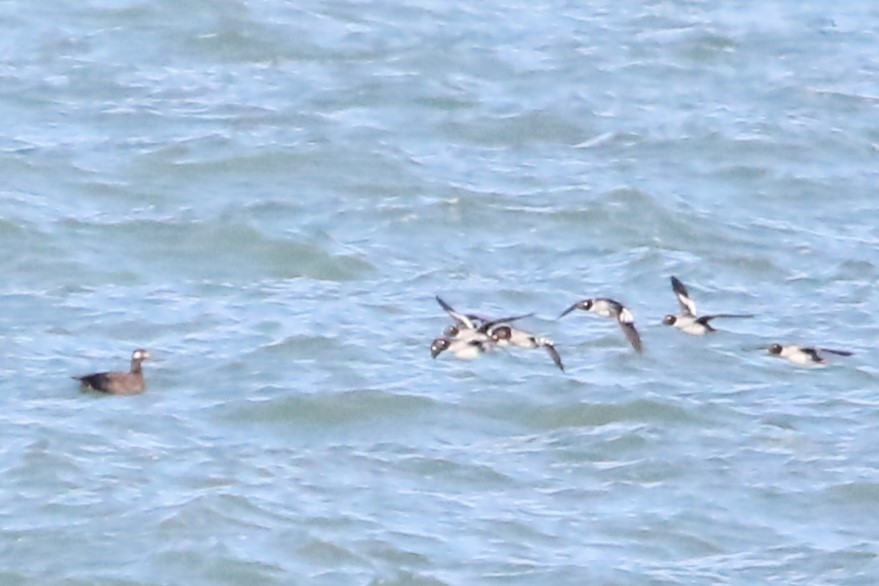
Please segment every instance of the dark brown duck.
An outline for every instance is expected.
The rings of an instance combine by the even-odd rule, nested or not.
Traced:
[[[126,395],[138,394],[145,390],[145,381],[142,369],[142,362],[150,358],[149,353],[143,349],[137,349],[132,353],[130,372],[102,372],[73,377],[80,381],[83,390],[94,390],[111,394]]]

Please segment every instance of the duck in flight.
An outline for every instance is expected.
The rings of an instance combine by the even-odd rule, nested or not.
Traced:
[[[701,336],[717,330],[709,323],[715,318],[752,318],[754,314],[717,314],[698,316],[695,303],[682,282],[674,276],[671,276],[671,283],[680,307],[680,315],[666,315],[663,320],[663,324],[673,326],[690,335]]]
[[[508,322],[501,322],[489,328],[488,333],[492,342],[497,346],[503,348],[511,346],[530,349],[539,348],[544,348],[547,352],[557,367],[564,372],[564,367],[560,356],[554,344],[549,338],[538,336],[514,327]]]
[[[511,322],[528,317],[533,316],[533,313],[496,319],[491,318],[471,313],[467,314],[458,312],[437,295],[435,298],[438,303],[452,318],[455,323],[444,330],[444,337],[454,338],[463,332],[470,331],[475,331],[485,333],[490,326],[501,322]]]
[[[446,327],[441,336],[434,339],[431,345],[431,357],[436,358],[444,352],[448,352],[458,359],[463,360],[473,360],[492,349],[494,344],[488,331],[491,326],[500,323],[509,323],[534,314],[506,317],[498,320],[475,314],[458,312],[438,295],[434,298],[453,320],[453,324]]]
[[[578,309],[596,314],[600,316],[612,318],[616,320],[626,338],[636,352],[643,352],[643,346],[639,334],[635,326],[633,313],[621,303],[609,298],[593,298],[579,301],[568,308],[560,314],[559,319]]]
[[[564,372],[564,367],[559,354],[552,341],[547,338],[535,335],[513,326],[513,322],[534,315],[532,313],[495,319],[475,314],[458,312],[441,298],[436,295],[436,301],[452,318],[454,323],[445,329],[442,336],[435,339],[431,345],[431,355],[435,358],[444,352],[449,352],[456,358],[463,360],[472,360],[490,351],[496,347],[544,348],[558,367]]]
[[[841,356],[850,356],[854,354],[850,351],[836,350],[825,348],[820,348],[804,347],[796,345],[785,345],[774,343],[767,348],[770,355],[778,356],[786,359],[795,364],[803,365],[820,364],[824,364],[828,361],[820,354],[824,353]]]
[[[436,358],[444,352],[448,352],[456,358],[460,360],[473,360],[490,350],[490,346],[491,342],[487,335],[481,334],[477,336],[470,336],[466,335],[459,337],[454,337],[442,336],[433,340],[430,349],[432,358]]]

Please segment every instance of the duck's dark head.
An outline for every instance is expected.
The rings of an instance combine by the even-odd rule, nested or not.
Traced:
[[[578,302],[572,305],[559,315],[559,319],[577,309],[585,311],[589,311],[592,307],[594,303],[592,299],[585,299]]]
[[[768,353],[774,355],[779,355],[781,354],[783,349],[781,345],[776,343],[769,346],[768,347]]]
[[[497,327],[492,330],[491,337],[492,341],[496,343],[503,340],[510,340],[512,336],[512,329],[508,326],[503,325]]]
[[[673,315],[669,314],[670,315],[666,315],[661,322],[665,325],[671,326],[675,324],[677,320],[677,317]]]
[[[440,354],[448,349],[450,345],[449,339],[442,337],[435,339],[432,343],[430,349],[432,358],[436,358]]]

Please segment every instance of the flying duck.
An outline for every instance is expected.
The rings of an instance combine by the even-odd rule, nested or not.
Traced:
[[[442,336],[434,339],[430,347],[431,357],[435,359],[444,352],[449,352],[456,358],[460,360],[473,360],[490,350],[491,341],[486,334],[479,334],[474,331],[472,336],[465,334],[458,337],[452,337]]]
[[[680,307],[680,314],[676,316],[669,314],[664,317],[663,324],[676,327],[685,333],[697,336],[716,331],[709,322],[716,318],[748,318],[755,317],[751,314],[717,314],[697,316],[696,305],[683,283],[674,276],[671,276],[671,283]]]
[[[593,313],[603,317],[614,318],[617,322],[625,336],[636,352],[643,352],[643,346],[638,332],[635,327],[633,313],[621,303],[615,300],[608,298],[594,298],[579,301],[568,308],[560,314],[559,319],[577,309]]]
[[[768,347],[769,354],[781,357],[786,359],[793,363],[801,365],[820,364],[826,363],[826,359],[820,353],[827,353],[842,356],[850,356],[854,354],[850,351],[836,350],[825,348],[820,348],[804,347],[796,345],[783,345],[775,343]]]
[[[509,323],[500,323],[489,328],[489,333],[491,341],[499,347],[503,348],[511,346],[533,349],[534,348],[544,348],[547,352],[555,364],[560,370],[564,371],[564,367],[560,356],[553,343],[550,339],[538,336],[517,328],[512,327]]]

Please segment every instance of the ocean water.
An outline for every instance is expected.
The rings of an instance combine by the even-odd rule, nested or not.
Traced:
[[[879,580],[879,376],[876,351],[879,262],[879,8],[867,0],[832,4],[815,0],[740,4],[676,0],[644,2],[450,2],[86,0],[0,3],[0,300],[1,304],[0,585],[204,585],[717,584],[876,584]],[[430,358],[429,344],[450,321],[433,299],[437,293],[459,309],[495,315],[535,312],[521,326],[554,340],[568,369],[562,374],[541,350],[496,352],[472,362]],[[147,393],[132,398],[80,393],[71,375],[124,367],[137,346],[151,350]],[[677,309],[668,276],[681,277],[704,312],[749,312],[756,318],[714,322],[721,331],[699,339],[660,325],[662,316]],[[580,312],[555,320],[570,303],[596,295],[618,298],[633,310],[647,351],[634,355],[613,322]],[[825,367],[803,368],[765,355],[773,341],[853,350]]]

